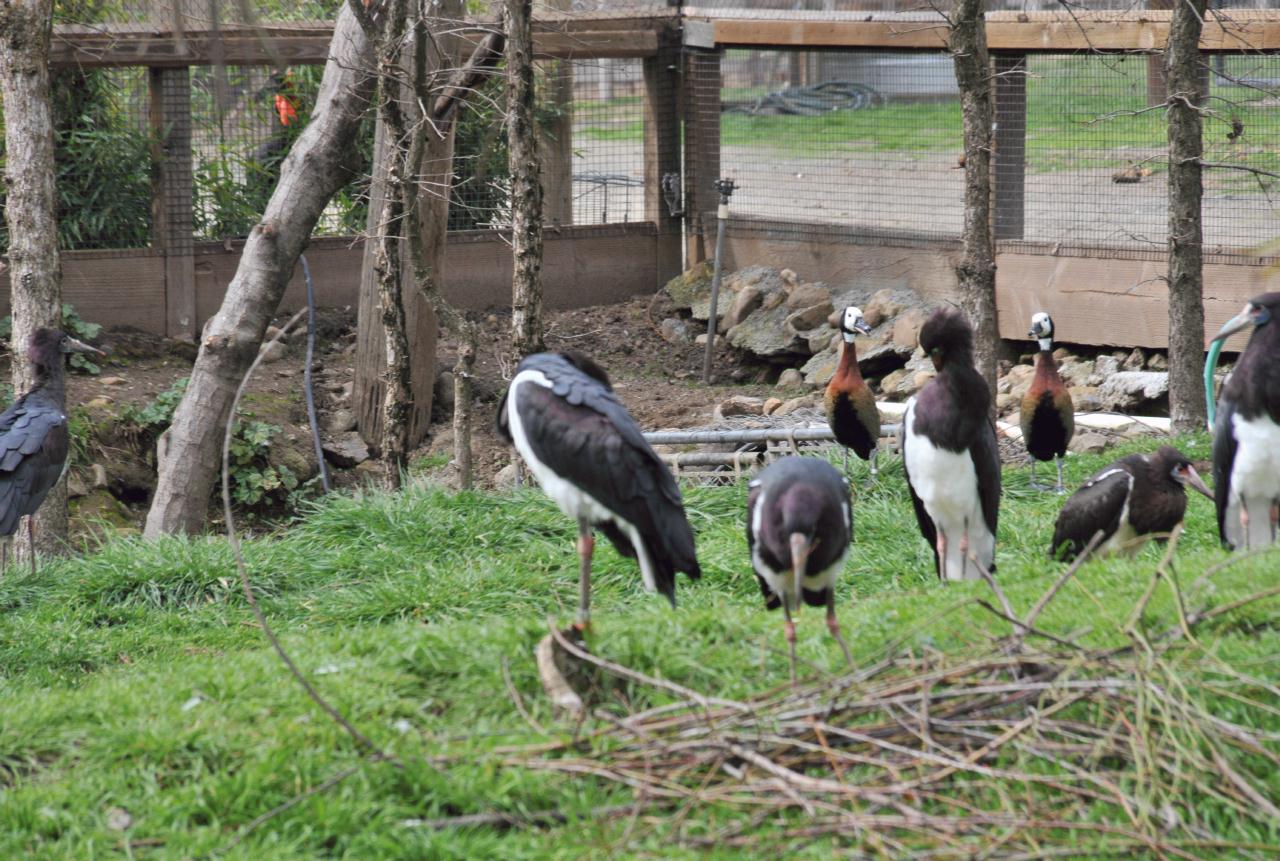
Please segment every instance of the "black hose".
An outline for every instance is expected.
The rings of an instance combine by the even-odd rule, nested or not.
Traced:
[[[306,292],[308,311],[307,342],[304,372],[304,391],[309,422],[318,463],[319,472],[324,494],[331,491],[325,463],[319,430],[313,390],[312,370],[316,333],[316,310],[312,277],[305,255],[300,255],[306,287]]]

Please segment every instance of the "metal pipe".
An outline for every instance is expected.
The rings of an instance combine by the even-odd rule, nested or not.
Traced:
[[[827,427],[776,427],[754,429],[686,431],[680,430],[647,432],[642,435],[652,445],[712,444],[717,443],[731,444],[797,441],[835,441],[834,433]],[[899,422],[881,426],[881,437],[895,436],[899,431]]]
[[[717,305],[722,271],[722,254],[723,244],[729,212],[728,205],[729,199],[736,187],[732,179],[718,179],[714,185],[720,194],[720,201],[717,213],[717,236],[714,257],[713,275],[710,300],[706,350],[705,349],[702,378],[703,385],[709,384],[713,354],[718,325]]]

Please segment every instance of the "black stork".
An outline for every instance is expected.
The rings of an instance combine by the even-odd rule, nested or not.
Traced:
[[[1001,477],[995,428],[990,415],[991,394],[986,382],[973,365],[973,331],[961,312],[946,308],[937,310],[920,329],[919,344],[931,358],[938,373],[908,403],[903,419],[903,463],[920,531],[934,550],[937,573],[945,580],[977,579],[981,576],[980,569],[993,572]]]
[[[521,361],[498,409],[498,434],[515,447],[546,494],[578,525],[578,550],[580,558],[580,585],[577,627],[584,630],[589,623],[591,557],[594,549],[593,527],[601,530],[623,556],[636,557],[646,589],[662,593],[675,607],[675,572],[684,571],[692,580],[701,577],[692,534],[673,475],[643,437],[639,427],[615,394],[604,369],[580,352],[532,354]]]
[[[746,531],[751,560],[768,610],[783,608],[785,619],[785,635],[789,646],[792,682],[796,682],[796,634],[791,612],[803,602],[811,606],[826,606],[826,624],[852,666],[852,657],[840,632],[835,610],[834,581],[848,553],[853,535],[849,485],[840,473],[826,461],[810,457],[789,456],[774,462],[749,483],[747,526]]]
[[[88,352],[102,355],[101,351],[57,330],[41,327],[33,333],[28,343],[28,357],[34,367],[35,383],[31,389],[16,399],[0,417],[0,534],[5,542],[3,564],[7,566],[7,549],[22,517],[34,514],[63,473],[68,456],[70,439],[65,404],[64,355],[73,352]],[[35,572],[34,531],[33,519],[28,518],[28,535],[31,542],[31,565]]]
[[[847,474],[848,462],[848,449],[852,448],[859,458],[870,461],[872,477],[877,475],[877,447],[880,434],[880,417],[874,396],[861,376],[854,340],[857,333],[868,334],[871,330],[859,307],[849,306],[842,312],[840,323],[843,344],[839,363],[825,391],[824,405],[829,425],[837,440],[845,449],[845,469]]]
[[[1163,446],[1150,455],[1132,454],[1113,462],[1087,481],[1067,499],[1058,516],[1050,548],[1051,557],[1070,560],[1080,554],[1098,531],[1103,531],[1103,541],[1098,547],[1099,556],[1114,553],[1132,555],[1152,537],[1169,533],[1182,521],[1187,503],[1186,489],[1188,485],[1212,500],[1212,495],[1187,457],[1173,447]]]
[[[1052,353],[1053,323],[1047,312],[1038,312],[1032,318],[1029,334],[1039,342],[1039,349],[1035,361],[1035,371],[1032,383],[1020,404],[1020,425],[1024,443],[1031,457],[1031,485],[1037,487],[1035,475],[1036,462],[1056,459],[1057,471],[1056,493],[1065,492],[1063,477],[1063,459],[1074,432],[1074,410],[1071,396],[1060,375]]]
[[[1255,327],[1219,399],[1214,427],[1213,470],[1216,511],[1221,540],[1232,549],[1256,548],[1275,543],[1280,522],[1280,291],[1254,297],[1239,315],[1226,323],[1213,340],[1219,341],[1250,325]]]

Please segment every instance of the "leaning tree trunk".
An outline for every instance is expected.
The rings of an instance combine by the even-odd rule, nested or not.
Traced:
[[[993,104],[990,60],[987,48],[984,17],[985,0],[956,0],[953,10],[950,49],[953,56],[962,109],[965,168],[963,256],[955,268],[963,307],[975,328],[975,363],[994,395],[999,336],[996,317],[995,278],[996,270],[991,210],[991,175]]]
[[[1198,48],[1207,0],[1183,0],[1174,6],[1166,55],[1167,113],[1169,152],[1169,237],[1168,266],[1169,304],[1169,387],[1171,424],[1175,431],[1199,430],[1206,425],[1206,408],[1201,379],[1204,345],[1201,200],[1202,196],[1202,121],[1200,106],[1204,99],[1204,60]]]
[[[543,257],[542,212],[542,190],[537,135],[534,123],[534,83],[532,59],[531,0],[506,0],[508,32],[506,51],[508,82],[508,135],[511,190],[513,263],[512,326],[512,347],[516,360],[543,349],[542,291],[541,272]]]
[[[8,0],[0,5],[0,82],[5,130],[7,199],[4,210],[9,232],[8,258],[10,271],[12,318],[12,382],[15,393],[28,390],[35,381],[34,371],[26,357],[26,345],[36,328],[60,326],[61,297],[60,266],[57,244],[54,133],[51,110],[48,67],[52,22],[53,0]],[[35,517],[36,549],[41,553],[57,553],[65,551],[68,525],[65,481],[57,482]],[[16,546],[19,557],[33,552],[20,525]]]
[[[185,395],[158,446],[159,476],[144,535],[198,531],[203,526],[212,489],[220,468],[219,454],[234,392],[253,359],[314,226],[333,194],[355,176],[358,130],[372,91],[372,47],[349,3],[340,10],[312,118],[283,163],[279,181],[260,222],[252,230],[219,312],[205,324],[199,352]]]

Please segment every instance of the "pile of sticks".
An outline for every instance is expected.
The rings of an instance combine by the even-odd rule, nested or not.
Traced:
[[[1144,858],[1271,857],[1276,847],[1226,838],[1222,822],[1234,822],[1231,833],[1271,833],[1280,817],[1265,777],[1280,764],[1280,735],[1260,730],[1261,715],[1279,715],[1280,689],[1219,659],[1196,641],[1196,628],[1280,593],[1277,586],[1226,604],[1189,611],[1170,567],[1177,535],[1123,628],[1123,644],[1094,650],[1037,627],[1036,620],[1079,566],[1072,567],[1020,618],[991,579],[1000,607],[980,602],[1014,629],[984,653],[958,657],[905,651],[901,641],[887,647],[879,661],[860,670],[739,701],[712,696],[611,663],[552,632],[569,656],[634,685],[662,688],[675,700],[635,714],[597,708],[598,729],[570,741],[498,751],[504,766],[592,778],[631,789],[633,802],[593,812],[593,818],[626,817],[627,833],[646,822],[685,845],[764,849],[831,835],[879,856],[898,858],[1001,858],[1094,857],[1135,853]],[[1154,625],[1143,617],[1161,584],[1173,591],[1176,616]],[[472,818],[467,824],[542,825],[566,821],[562,813],[543,816]],[[1244,722],[1207,711],[1204,699],[1229,700]],[[436,827],[465,824],[442,819]],[[697,826],[669,829],[673,821]]]

